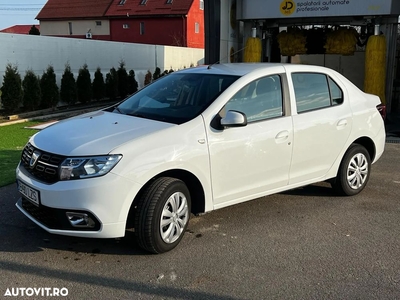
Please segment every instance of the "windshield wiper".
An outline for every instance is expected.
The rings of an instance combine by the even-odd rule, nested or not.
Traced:
[[[124,114],[119,108],[118,106],[115,106],[114,109],[115,110],[119,113],[122,114]]]
[[[140,114],[136,112],[130,112],[132,113],[127,113],[127,115],[136,117],[141,118],[147,118],[147,116]]]

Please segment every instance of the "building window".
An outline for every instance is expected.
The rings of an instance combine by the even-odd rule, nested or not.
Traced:
[[[141,0],[140,5],[145,5],[147,2],[147,0]]]
[[[100,21],[96,21],[96,26],[102,26],[102,22]]]
[[[204,10],[204,0],[200,0],[200,9],[203,10]]]
[[[69,34],[72,35],[73,33],[72,26],[72,22],[68,22],[69,30]]]
[[[130,27],[129,24],[123,24],[123,29],[128,29]]]
[[[167,0],[166,3],[167,4],[172,4],[173,0]]]
[[[200,27],[199,23],[196,22],[195,25],[195,33],[199,33],[200,31]]]
[[[140,35],[144,35],[145,31],[145,29],[144,22],[140,22]]]
[[[118,5],[124,5],[126,1],[127,0],[120,0]]]

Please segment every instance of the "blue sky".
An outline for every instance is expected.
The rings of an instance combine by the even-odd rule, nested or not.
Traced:
[[[10,27],[14,25],[22,25],[39,24],[38,20],[35,20],[35,18],[41,9],[48,0],[0,0],[0,30]]]

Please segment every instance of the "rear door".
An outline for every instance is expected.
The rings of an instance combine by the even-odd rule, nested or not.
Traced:
[[[304,183],[317,180],[325,175],[334,163],[344,146],[351,133],[352,123],[352,116],[345,88],[339,84],[339,81],[323,73],[298,72],[289,74],[289,84],[292,84],[292,89],[294,92],[293,111],[298,112],[293,114],[294,138],[294,144],[292,161],[289,184]]]

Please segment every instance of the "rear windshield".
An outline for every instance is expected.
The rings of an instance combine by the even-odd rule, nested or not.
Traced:
[[[150,119],[177,124],[181,124],[194,118],[200,114],[229,86],[240,77],[236,76],[209,74],[186,74],[173,73],[159,79],[151,84],[145,87],[114,108],[114,112]]]

